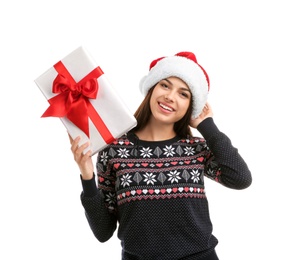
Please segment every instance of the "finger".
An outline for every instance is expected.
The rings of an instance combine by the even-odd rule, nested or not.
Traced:
[[[92,151],[90,150],[86,152],[83,156],[83,160],[86,160],[90,158],[92,153]]]
[[[69,138],[70,144],[72,144],[74,140],[72,138],[70,134],[68,132],[68,136]]]
[[[90,143],[88,142],[85,143],[77,148],[75,154],[76,157],[79,158],[83,157],[84,153],[84,150],[89,147]]]
[[[71,145],[71,150],[74,154],[75,153],[81,138],[79,135],[78,137],[76,137],[73,141],[72,138],[70,139],[72,140]]]
[[[209,112],[212,110],[210,105],[208,102],[204,108],[204,111],[208,113]]]

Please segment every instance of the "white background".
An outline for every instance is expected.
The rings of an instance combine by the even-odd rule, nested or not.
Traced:
[[[67,134],[60,120],[56,118],[39,118],[49,105],[33,81],[55,63],[81,45],[88,49],[133,113],[143,98],[138,89],[138,82],[148,71],[149,63],[160,56],[173,55],[180,51],[194,51],[200,64],[207,70],[211,80],[211,90],[209,100],[213,108],[215,120],[220,129],[228,135],[247,162],[253,174],[253,185],[242,191],[230,190],[206,179],[206,185],[214,231],[219,240],[217,251],[221,260],[288,259],[302,259],[301,246],[301,129],[302,46],[301,29],[302,19],[299,1],[288,0],[284,1],[195,0],[138,0],[118,1],[90,0],[16,1],[2,1],[0,5],[1,46],[0,50],[1,96],[0,108],[1,118],[1,181],[0,192],[1,206],[0,237],[1,241],[0,258],[5,259],[120,259],[120,244],[115,234],[111,240],[102,244],[95,239],[86,221],[80,199],[81,186],[78,168],[73,160]]]

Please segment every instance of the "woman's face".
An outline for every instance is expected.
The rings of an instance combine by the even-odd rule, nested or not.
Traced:
[[[162,80],[155,86],[150,101],[150,108],[153,116],[155,120],[161,121],[162,123],[173,124],[183,118],[189,108],[191,97],[192,96],[189,87],[182,80],[176,77],[171,77]]]

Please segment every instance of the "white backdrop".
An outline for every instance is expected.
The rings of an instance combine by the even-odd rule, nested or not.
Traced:
[[[120,259],[120,244],[115,234],[111,240],[102,244],[95,239],[86,221],[79,197],[81,190],[79,172],[71,154],[67,132],[58,118],[39,118],[49,105],[33,81],[51,66],[80,45],[84,45],[94,57],[131,110],[135,111],[142,99],[138,86],[139,79],[146,74],[151,61],[161,56],[172,55],[180,51],[193,51],[210,76],[211,88],[209,100],[213,108],[215,120],[220,129],[228,135],[247,162],[253,174],[253,185],[244,191],[233,191],[206,179],[206,187],[215,234],[219,240],[217,251],[221,260],[288,259],[302,259],[301,246],[301,196],[300,192],[301,172],[301,88],[302,50],[301,29],[302,19],[299,1],[288,0],[280,1],[166,0],[133,0],[123,1],[85,0],[59,1],[18,0],[0,2],[0,42],[1,100],[0,104],[2,148],[1,153],[1,186],[0,191],[1,207],[0,236],[1,242],[0,259],[107,259]]]

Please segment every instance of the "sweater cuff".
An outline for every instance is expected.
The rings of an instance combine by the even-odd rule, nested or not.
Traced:
[[[95,179],[95,175],[94,173],[92,179],[88,180],[84,180],[82,179],[82,175],[80,175],[81,180],[83,189],[83,196],[86,197],[93,197],[98,194],[98,190]]]
[[[206,140],[209,140],[212,136],[220,131],[214,122],[214,119],[211,117],[209,117],[202,121],[197,127],[197,129],[202,135]]]

